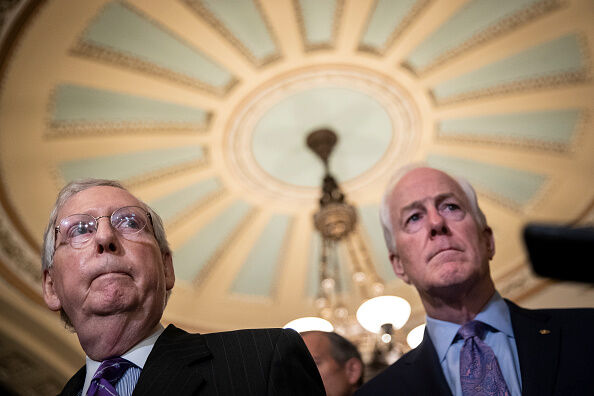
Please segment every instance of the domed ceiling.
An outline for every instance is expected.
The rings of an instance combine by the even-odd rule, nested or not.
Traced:
[[[82,177],[117,178],[162,215],[174,253],[177,282],[164,319],[200,332],[254,326],[280,326],[297,317],[315,314],[314,300],[318,287],[319,238],[312,221],[325,168],[306,146],[305,137],[314,129],[331,128],[340,138],[329,165],[350,202],[357,207],[359,219],[351,245],[339,248],[346,275],[353,255],[363,258],[373,279],[384,285],[385,292],[406,297],[414,308],[407,330],[425,320],[416,292],[395,278],[386,255],[377,213],[383,189],[396,167],[419,160],[469,179],[476,187],[497,239],[497,253],[491,269],[502,294],[519,299],[548,283],[531,276],[519,234],[528,220],[576,224],[592,221],[594,161],[592,60],[594,4],[587,0],[434,0],[281,0],[71,1],[9,2],[4,14],[0,97],[1,271],[22,293],[40,304],[39,254],[42,232],[57,191],[67,182]],[[347,275],[342,289],[351,315],[362,297]]]

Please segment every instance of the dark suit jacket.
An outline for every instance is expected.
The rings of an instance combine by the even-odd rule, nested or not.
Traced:
[[[594,309],[558,309],[532,310],[524,309],[506,300],[510,310],[511,319],[519,357],[523,396],[568,395],[594,395]],[[376,395],[452,395],[444,375],[433,344],[426,330],[422,343],[415,349],[411,351],[366,384],[357,392],[355,396]]]
[[[170,324],[157,340],[146,362],[132,395],[174,395],[178,396],[189,395],[325,395],[322,381],[316,366],[299,334],[291,330],[275,329],[242,330],[208,334],[190,334]],[[83,386],[86,372],[84,366],[70,379],[60,395],[78,395]]]

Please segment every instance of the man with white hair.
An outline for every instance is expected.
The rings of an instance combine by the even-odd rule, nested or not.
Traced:
[[[474,190],[469,183],[433,168],[415,167],[398,172],[384,195],[380,215],[390,259],[396,275],[417,289],[426,312],[427,324],[423,342],[361,388],[356,395],[571,395],[594,394],[594,343],[591,336],[594,325],[594,309],[552,310],[526,310],[502,298],[496,290],[488,265],[495,253],[495,243],[492,231],[478,204]]]
[[[167,300],[175,281],[172,257],[161,219],[150,207],[132,195],[117,181],[89,179],[68,184],[59,194],[45,233],[42,260],[44,300],[51,310],[60,311],[65,323],[75,331],[87,356],[86,364],[69,380],[61,395],[196,395],[324,395],[323,384],[315,365],[299,334],[291,330],[273,329],[245,330],[208,334],[190,334],[170,324],[165,330],[160,322]]]

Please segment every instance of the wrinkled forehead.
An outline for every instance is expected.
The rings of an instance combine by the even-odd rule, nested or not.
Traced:
[[[90,214],[97,217],[98,216],[109,215],[119,208],[127,206],[137,206],[145,208],[144,204],[127,191],[116,187],[108,186],[95,186],[76,193],[67,200],[58,211],[57,221],[67,216],[74,214]]]
[[[411,205],[417,202],[424,202],[427,200],[431,200],[437,197],[450,195],[467,204],[468,204],[466,196],[457,181],[447,174],[438,170],[429,168],[419,168],[411,171],[402,177],[400,181],[393,188],[390,198],[390,204],[392,216],[397,215],[402,209]]]

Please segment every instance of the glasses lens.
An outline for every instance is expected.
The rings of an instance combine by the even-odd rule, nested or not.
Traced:
[[[95,219],[91,215],[78,214],[73,215],[65,218],[60,222],[59,231],[62,237],[74,247],[79,246],[93,237],[97,230]]]
[[[145,228],[148,221],[146,213],[142,208],[133,206],[120,208],[111,215],[111,225],[122,234],[134,234],[139,232]]]

